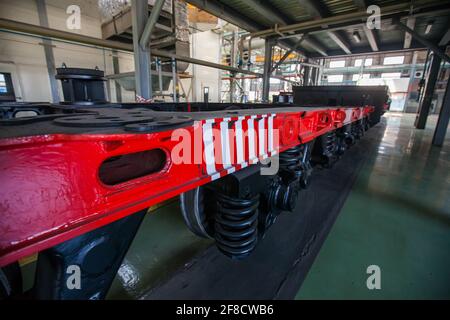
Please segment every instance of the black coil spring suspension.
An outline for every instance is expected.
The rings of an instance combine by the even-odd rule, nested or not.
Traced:
[[[279,158],[280,160],[280,175],[285,183],[289,183],[293,180],[297,180],[302,188],[306,188],[309,184],[309,180],[312,170],[312,166],[310,162],[311,148],[312,148],[311,143],[308,144],[298,145],[281,153]]]
[[[337,152],[338,142],[337,136],[335,131],[330,131],[332,132],[328,132],[325,136],[325,153],[334,154]]]
[[[351,131],[352,129],[352,134],[354,135],[356,139],[361,139],[364,135],[364,126],[362,122],[360,121],[357,122],[352,124]]]
[[[232,258],[237,259],[243,258],[247,256],[253,251],[256,246],[258,238],[257,226],[258,224],[258,217],[259,195],[249,199],[242,199],[234,198],[221,194],[217,194],[217,210],[215,222],[215,238],[217,247],[226,255]]]
[[[294,173],[294,177],[297,179],[301,177],[303,172],[302,158],[303,158],[303,145],[298,145],[281,153],[279,157],[280,165],[281,169],[290,171],[290,172]]]

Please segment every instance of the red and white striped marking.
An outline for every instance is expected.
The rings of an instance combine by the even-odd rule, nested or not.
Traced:
[[[279,135],[274,135],[274,119],[277,114],[266,114],[262,115],[256,115],[202,120],[203,154],[204,162],[207,174],[214,180],[248,166],[248,165],[257,163],[261,160],[274,156],[277,152],[274,139]]]

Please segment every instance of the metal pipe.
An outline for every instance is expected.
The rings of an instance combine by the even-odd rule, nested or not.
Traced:
[[[165,51],[157,49],[152,49],[151,51],[153,55],[172,59],[173,58],[177,60],[209,67],[237,73],[247,74],[261,76],[263,75],[261,73],[253,72],[248,70],[242,69],[237,68],[224,65],[210,62],[189,57],[186,57]]]
[[[54,38],[67,41],[75,42],[88,45],[113,49],[124,51],[133,52],[133,45],[110,40],[106,40],[78,34],[39,26],[0,18],[0,29],[14,31],[30,35],[40,36]],[[227,71],[243,74],[253,75],[261,78],[263,74],[244,69],[236,68],[190,57],[183,56],[162,50],[156,49],[151,49],[151,55],[170,59],[175,58],[176,60],[204,66]],[[274,78],[282,78],[275,76],[270,76]],[[289,80],[281,79],[287,81]]]
[[[148,19],[140,39],[139,45],[143,48],[147,48],[149,45],[152,32],[161,12],[162,9],[165,2],[165,0],[156,0],[154,5],[151,11],[150,17]]]
[[[0,29],[9,30],[27,34],[52,38],[100,47],[102,47],[124,51],[133,52],[133,45],[110,40],[106,40],[83,35],[39,26],[0,18]],[[151,49],[151,55],[166,58],[174,58],[177,60],[204,66],[233,72],[253,75],[262,76],[262,74],[243,69],[235,68],[198,59],[183,56],[157,49]]]
[[[307,34],[304,34],[298,41],[294,47],[286,52],[280,60],[271,68],[270,73],[271,73],[277,69],[287,58],[294,50],[296,50],[307,36]]]
[[[273,38],[267,38],[266,40],[265,49],[264,56],[265,54],[264,65],[263,86],[262,98],[263,102],[268,102],[269,100],[270,84],[270,76],[272,64],[272,59],[273,45],[274,41]]]
[[[63,31],[26,23],[0,18],[0,29],[10,30],[18,32],[30,34],[40,36],[60,39],[70,41],[91,45],[126,51],[133,51],[133,45],[131,44],[123,43],[115,41],[101,39],[97,38],[74,33]]]
[[[152,99],[152,78],[150,73],[151,67],[151,59],[150,50],[140,46],[139,43],[146,21],[148,14],[148,4],[147,0],[136,0],[132,2],[131,11],[132,21],[133,41],[135,73],[136,94],[145,99]]]
[[[158,57],[156,60],[156,66],[158,74],[159,86],[159,90],[161,95],[163,93],[163,89],[162,72],[162,68],[161,61]]]
[[[176,65],[176,61],[173,57],[172,59],[172,72],[173,84],[172,82],[173,88],[173,100],[174,102],[178,102],[178,101],[177,92],[178,94],[177,85],[177,80]]]

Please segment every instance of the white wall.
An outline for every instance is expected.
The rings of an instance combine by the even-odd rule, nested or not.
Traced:
[[[0,32],[0,71],[11,72],[18,101],[34,102],[38,101],[42,102],[51,101],[50,82],[41,38],[4,32]],[[50,28],[101,38],[101,18],[97,8],[97,0],[45,0]],[[112,51],[107,49],[97,48],[53,40],[52,44],[56,67],[62,66],[63,61],[69,67],[93,68],[97,65],[106,75],[113,74]],[[203,101],[203,87],[209,87],[209,102],[220,102],[220,84],[221,70],[200,66],[195,66],[191,64],[186,72],[194,75],[193,80],[189,79],[181,80],[186,93],[192,85],[192,90],[188,97],[188,101]],[[210,31],[191,34],[191,57],[201,59],[220,64],[220,35]],[[39,25],[39,19],[35,0],[0,0],[0,18],[9,19]],[[66,12],[67,6],[73,4],[79,5],[81,9],[81,30],[69,30],[66,26],[66,20],[69,16]],[[118,52],[120,73],[134,71],[134,59],[132,53]],[[131,102],[135,100],[134,92],[122,90],[122,101]],[[110,82],[110,100],[116,103],[116,98],[114,81]],[[63,95],[58,81],[61,100]],[[168,92],[172,92],[171,87]]]
[[[19,101],[51,101],[50,82],[41,38],[15,34],[0,32],[0,71],[11,72],[17,97]],[[97,1],[55,0],[46,0],[48,19],[50,28],[101,38],[101,21],[96,5]],[[106,49],[96,48],[59,41],[53,41],[53,49],[56,67],[60,67],[63,62],[69,67],[93,68],[97,66],[108,74],[113,74],[112,57],[112,52]],[[0,0],[0,18],[4,18],[34,24],[40,24],[35,0]],[[66,9],[69,4],[78,4],[81,9],[81,30],[70,30],[66,28],[66,20],[68,16]],[[134,62],[132,53],[119,52],[119,58],[120,72],[134,71]],[[122,91],[123,101],[134,101],[134,93]],[[115,86],[111,82],[111,100],[115,102]],[[62,99],[62,93],[60,88],[60,96]]]
[[[221,71],[217,69],[191,64],[187,71],[194,75],[193,82],[193,101],[203,102],[203,91],[204,87],[209,87],[209,102],[220,102],[220,85]],[[191,57],[215,63],[221,63],[220,50],[220,35],[217,34],[211,31],[205,31],[192,34],[191,37]]]

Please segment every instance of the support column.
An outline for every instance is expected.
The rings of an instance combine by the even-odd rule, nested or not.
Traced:
[[[303,66],[304,71],[303,76],[304,74],[303,81],[303,86],[309,86],[310,84],[310,76],[311,70],[310,66],[306,65]]]
[[[134,56],[135,72],[136,94],[146,99],[150,99],[152,96],[152,91],[150,73],[151,62],[150,51],[146,48],[141,47],[139,43],[148,18],[148,0],[135,0],[131,2],[132,25],[133,33],[133,40]]]
[[[117,50],[112,50],[113,71],[114,74],[120,74],[120,69],[119,58],[118,54],[119,54]],[[116,81],[114,80],[115,85],[116,101],[119,103],[123,102],[122,101],[122,93],[120,84]]]
[[[425,88],[422,96],[420,100],[420,104],[418,112],[415,123],[415,127],[418,129],[425,129],[427,119],[431,105],[432,100],[435,87],[440,68],[441,62],[441,58],[434,53],[430,58],[431,59],[428,70],[425,70],[427,75],[426,76]]]
[[[264,63],[263,84],[262,101],[265,102],[269,102],[270,80],[270,76],[272,65],[273,46],[274,42],[273,38],[266,38],[265,43],[265,54]]]
[[[52,100],[53,103],[59,103],[60,100],[57,81],[55,77],[56,73],[55,59],[54,58],[52,41],[46,38],[42,38],[42,42],[44,49],[45,56],[50,85]],[[36,4],[39,18],[39,22],[42,27],[49,28],[48,17],[46,7],[45,0],[36,0]]]
[[[177,68],[176,59],[174,58],[172,58],[171,67],[172,65],[172,80],[173,98],[173,102],[178,102],[178,89],[177,72]]]
[[[238,33],[235,31],[233,34],[231,46],[230,59],[230,66],[235,67],[237,66],[237,60],[236,62],[238,47]],[[235,79],[236,73],[232,72],[230,72],[230,103],[234,103],[234,96],[236,89],[236,81]]]
[[[432,144],[436,146],[443,146],[449,122],[450,116],[450,78],[447,82],[447,86],[439,116],[436,128],[433,137]]]

